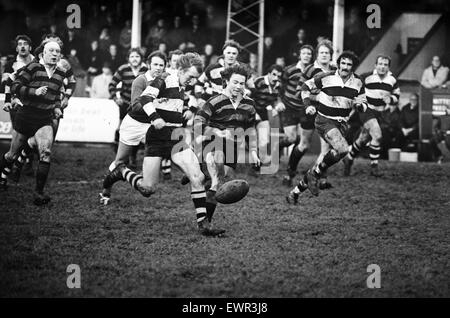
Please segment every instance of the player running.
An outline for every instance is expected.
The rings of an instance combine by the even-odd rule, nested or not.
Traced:
[[[149,83],[141,77],[133,83],[132,108],[130,115],[145,118],[152,124],[146,133],[145,150],[145,157],[143,163],[143,175],[138,175],[123,164],[118,165],[108,176],[105,180],[105,188],[120,180],[126,180],[145,197],[149,197],[156,192],[156,186],[159,180],[159,171],[162,158],[169,157],[188,176],[191,186],[191,195],[196,211],[198,229],[200,234],[206,236],[216,236],[222,234],[224,230],[211,228],[211,220],[207,218],[206,207],[206,192],[203,184],[204,176],[200,169],[197,157],[188,145],[181,143],[176,139],[171,136],[178,133],[183,136],[183,130],[175,130],[182,127],[182,112],[184,96],[184,87],[200,76],[203,67],[203,63],[199,55],[195,53],[186,53],[180,57],[177,63],[178,67],[178,74],[159,76]]]
[[[134,150],[141,142],[145,142],[145,137],[151,124],[148,116],[140,112],[133,112],[130,108],[124,117],[120,126],[119,135],[120,137],[115,159],[108,168],[111,173],[118,165],[128,163],[128,159]],[[131,94],[128,98],[125,93],[124,98],[134,101],[154,79],[162,74],[166,65],[166,56],[162,53],[158,51],[154,51],[148,56],[147,61],[149,68],[144,74],[139,75],[133,83],[130,89]],[[108,176],[106,176],[103,182],[104,188],[100,196],[100,203],[106,205],[110,202],[112,187],[109,186],[108,180]],[[130,52],[130,59],[133,57],[134,53]],[[141,83],[141,85],[137,85],[137,83]]]
[[[115,73],[108,87],[111,99],[113,99],[118,106],[120,114],[119,116],[120,120],[119,127],[129,110],[131,99],[131,89],[133,81],[139,76],[147,72],[148,68],[143,62],[143,57],[139,48],[131,48],[128,54],[128,63],[121,65]],[[136,166],[136,154],[139,146],[135,146],[129,157],[130,166]],[[119,129],[117,129],[115,141],[119,143]]]
[[[271,160],[270,156],[267,153],[267,151],[261,151],[261,149],[267,149],[270,137],[270,127],[268,115],[268,111],[272,111],[276,103],[279,99],[280,89],[280,81],[283,70],[281,66],[277,65],[272,65],[268,70],[267,74],[255,79],[255,87],[252,91],[252,97],[254,100],[257,114],[256,116],[258,140],[259,157],[261,161],[261,164],[269,164]]]
[[[297,86],[302,73],[311,62],[313,57],[313,47],[309,45],[303,45],[299,51],[299,59],[297,63],[286,67],[282,77],[281,100],[276,106],[275,110],[280,113],[280,118],[285,136],[280,142],[280,147],[288,147],[292,144],[298,144],[300,137],[298,125],[307,129],[311,129],[311,124],[306,115],[304,110],[305,108],[302,101],[297,92]],[[284,184],[291,186],[292,184],[292,178],[288,177],[283,180]]]
[[[337,72],[330,72],[321,74],[305,82],[302,88],[302,97],[306,107],[306,113],[312,115],[318,112],[315,121],[315,126],[320,136],[329,143],[331,148],[322,159],[317,162],[312,168],[308,170],[296,187],[292,190],[286,198],[289,203],[297,204],[300,193],[308,189],[316,196],[319,194],[319,180],[329,167],[335,164],[347,155],[349,146],[345,138],[347,127],[347,122],[352,106],[362,111],[367,110],[367,105],[363,81],[357,75],[352,72],[358,60],[355,54],[349,51],[344,51],[337,60],[338,68]],[[310,96],[312,91],[319,90],[317,97],[317,106],[312,106]]]
[[[357,139],[353,143],[348,154],[344,159],[344,175],[349,177],[354,160],[363,147],[365,147],[370,139],[369,148],[370,166],[371,168],[370,175],[377,177],[381,177],[383,173],[379,171],[378,160],[380,156],[382,133],[379,123],[382,112],[390,105],[398,105],[400,94],[400,90],[396,79],[389,70],[391,58],[385,55],[379,55],[376,60],[374,72],[361,75],[365,84],[368,106],[368,110],[364,113],[360,114],[360,119],[363,124],[363,128]]]
[[[249,150],[253,164],[259,166],[260,162],[257,152],[256,115],[256,111],[253,100],[245,96],[244,92],[246,83],[249,76],[247,69],[241,65],[234,65],[223,70],[221,76],[225,80],[226,86],[222,93],[209,99],[201,109],[199,109],[194,119],[194,140],[196,144],[195,148],[198,149],[200,144],[203,144],[202,157],[206,160],[207,169],[211,178],[211,185],[207,192],[206,210],[208,218],[211,220],[215,211],[217,204],[215,197],[220,180],[229,173],[230,169],[235,169],[237,164],[239,149],[244,150],[245,136],[248,136],[249,142]],[[206,139],[214,136],[213,140]]]
[[[284,180],[286,184],[291,185],[294,177],[297,173],[297,168],[299,163],[303,156],[308,150],[310,146],[315,127],[314,123],[315,115],[312,116],[305,113],[305,106],[300,109],[301,122],[300,125],[300,140],[294,147],[290,155],[287,169],[288,173]],[[301,88],[304,82],[319,74],[337,70],[331,63],[333,53],[332,42],[328,40],[325,40],[317,45],[315,53],[316,59],[313,64],[306,67],[298,81],[297,88],[298,95],[301,95]],[[329,151],[329,146],[327,142],[320,137],[321,149],[320,154],[317,160],[321,160],[325,154]],[[321,189],[327,189],[332,187],[324,175],[319,184]],[[310,97],[312,105],[316,106],[316,101],[317,91],[312,91]]]
[[[17,110],[15,118],[15,126],[9,151],[3,155],[0,164],[0,184],[2,188],[6,188],[7,177],[9,173],[21,147],[29,147],[27,139],[34,137],[39,155],[39,161],[36,176],[36,186],[34,194],[34,204],[39,205],[47,204],[50,200],[49,196],[43,193],[50,167],[51,150],[54,138],[53,125],[53,119],[62,116],[61,103],[61,91],[66,73],[58,64],[61,56],[61,49],[59,44],[53,40],[44,45],[42,57],[39,62],[34,61],[22,68],[12,85],[12,93],[17,95],[24,105]]]

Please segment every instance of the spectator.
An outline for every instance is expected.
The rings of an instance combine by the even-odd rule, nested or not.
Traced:
[[[100,50],[98,46],[98,42],[99,41],[95,40],[91,42],[91,47],[89,52],[88,53],[87,58],[87,62],[85,65],[87,66],[88,80],[88,86],[90,86],[91,80],[91,78],[95,76],[100,74],[101,69],[104,62],[104,56]]]
[[[119,38],[119,44],[121,48],[122,52],[127,52],[131,47],[131,31],[132,33],[131,26],[131,22],[130,20],[126,20],[124,28],[121,30]]]
[[[209,44],[206,44],[204,47],[203,54],[201,55],[204,61],[204,64],[205,68],[210,65],[216,63],[218,58],[217,55],[214,54],[214,50],[213,45]]]
[[[150,29],[145,39],[145,44],[150,51],[158,50],[158,46],[160,42],[165,41],[165,37],[167,36],[167,30],[165,26],[165,19],[161,18],[157,20],[157,25],[151,28]]]
[[[93,98],[100,98],[109,99],[110,95],[109,90],[108,88],[110,83],[112,80],[112,74],[111,69],[108,63],[106,62],[105,62],[102,68],[102,74],[95,76],[92,82],[92,86],[90,92],[90,97]]]
[[[180,56],[184,53],[180,50],[169,51],[168,61],[169,61],[167,68],[166,66],[166,71],[170,74],[175,74],[177,73],[177,69],[176,64]]]
[[[388,149],[393,148],[399,148],[399,143],[398,136],[402,133],[400,125],[400,119],[401,113],[397,106],[393,105],[389,105],[381,114],[380,123],[380,127],[382,131],[381,150],[381,156],[386,159],[388,155]]]
[[[445,143],[445,130],[442,129],[442,125],[441,118],[439,117],[433,117],[432,128],[433,126],[433,134],[431,140],[430,138],[430,143],[432,155],[432,159],[438,163],[441,164],[444,158],[444,156],[439,146]]]
[[[111,44],[109,48],[109,52],[107,53],[105,57],[105,61],[108,62],[109,65],[112,73],[115,73],[119,66],[123,64],[124,60],[120,54],[119,54],[117,45],[113,44]]]
[[[163,53],[167,56],[167,44],[164,42],[160,42],[158,46],[158,51],[162,52]]]
[[[285,58],[284,57],[280,57],[280,56],[276,58],[275,63],[275,64],[280,66],[284,68],[285,68],[286,64]]]
[[[440,57],[436,55],[437,56],[433,56],[430,66],[424,70],[422,77],[421,83],[425,88],[432,89],[439,88],[446,82],[449,71],[449,68],[442,65]]]
[[[206,43],[206,40],[205,35],[207,32],[201,28],[200,27],[200,20],[199,16],[196,14],[192,16],[191,24],[191,28],[188,30],[187,35],[187,47],[189,48],[193,48],[192,44],[197,48],[203,47]]]
[[[249,58],[249,62],[248,64],[250,72],[250,77],[254,80],[259,76],[258,71],[258,55],[254,54],[255,53],[250,53]]]
[[[304,29],[300,28],[297,33],[297,40],[295,43],[290,46],[288,59],[290,60],[290,63],[294,63],[298,61],[299,59],[298,55],[302,46],[306,44],[306,33]]]
[[[175,16],[174,19],[173,23],[173,27],[168,31],[166,38],[167,43],[169,51],[170,50],[177,49],[181,43],[185,42],[186,40],[186,32],[184,28],[182,28],[181,23],[181,17],[179,16]]]
[[[78,51],[74,48],[72,48],[69,55],[67,56],[67,60],[71,66],[73,72],[76,79],[76,84],[74,92],[72,96],[75,97],[86,97],[86,92],[85,94],[86,86],[86,77],[87,73],[86,72],[83,68],[81,63],[77,55]]]
[[[78,52],[82,52],[84,47],[83,42],[83,41],[76,33],[74,29],[68,29],[66,34],[63,40],[64,46],[64,53],[65,55],[69,55],[72,49],[74,49]]]
[[[276,57],[276,50],[273,44],[273,37],[271,36],[266,36],[264,39],[264,53],[263,57],[264,63],[263,65],[264,71],[265,74],[267,70],[272,64],[274,64]]]
[[[400,124],[401,132],[399,135],[399,144],[400,148],[404,149],[405,148],[410,149],[411,144],[419,138],[419,122],[418,99],[418,94],[411,94],[409,103],[404,106],[401,110],[400,115]],[[413,150],[417,150],[416,144]]]
[[[8,76],[6,71],[8,60],[6,55],[2,56],[1,54],[0,56],[0,93],[4,93],[4,82],[7,78],[7,76]]]
[[[99,38],[98,44],[101,51],[105,53],[108,52],[109,48],[113,41],[110,35],[110,31],[108,27],[104,27],[101,32]]]

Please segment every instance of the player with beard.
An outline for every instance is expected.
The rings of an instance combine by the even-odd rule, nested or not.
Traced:
[[[61,55],[61,48],[57,42],[49,41],[44,45],[42,57],[39,62],[33,61],[21,69],[11,87],[12,93],[17,95],[23,103],[23,107],[18,108],[15,120],[15,126],[11,143],[10,150],[2,156],[0,163],[0,184],[5,189],[8,174],[19,151],[28,138],[34,137],[39,155],[39,161],[36,176],[36,186],[34,194],[34,204],[39,205],[47,204],[50,200],[49,196],[43,193],[50,167],[51,150],[54,138],[53,125],[53,119],[62,116],[61,103],[61,90],[64,85],[65,71],[58,65]]]
[[[302,98],[306,107],[306,113],[312,115],[317,114],[315,121],[315,127],[320,135],[330,146],[330,150],[310,169],[307,172],[297,186],[291,191],[287,197],[288,203],[297,204],[300,193],[308,189],[316,196],[319,194],[319,180],[326,171],[330,167],[338,162],[347,155],[349,148],[348,144],[344,136],[347,130],[347,123],[352,107],[364,111],[368,108],[365,94],[364,83],[358,76],[353,73],[354,68],[358,62],[356,55],[349,51],[344,51],[337,60],[338,70],[334,72],[323,73],[305,82],[302,87]],[[312,105],[310,97],[313,90],[318,90],[316,106]]]
[[[142,62],[143,58],[140,49],[136,48],[132,48],[128,54],[128,63],[121,65],[115,73],[108,87],[111,100],[112,98],[119,107],[120,117],[119,128],[122,121],[127,114],[130,106],[131,98],[131,89],[133,81],[140,75],[146,73],[148,69],[146,65]],[[129,159],[129,165],[136,167],[136,154],[139,146],[134,147]],[[117,143],[119,142],[119,129],[117,129],[115,138]]]
[[[300,140],[294,147],[290,155],[287,169],[288,175],[284,177],[284,182],[289,185],[292,185],[293,179],[297,173],[297,167],[303,156],[307,152],[310,147],[315,128],[314,121],[315,117],[305,113],[306,106],[301,108],[300,136]],[[306,81],[319,74],[337,70],[331,63],[333,53],[332,42],[328,40],[325,40],[317,45],[315,53],[316,58],[313,64],[306,67],[302,73],[297,85],[297,93],[300,98],[301,88]],[[325,154],[329,151],[329,144],[320,137],[321,151],[317,160],[321,160]],[[327,180],[325,174],[318,185],[322,189],[326,189],[331,188],[331,184]],[[312,91],[310,98],[313,105],[316,105],[316,101],[317,91]]]
[[[354,159],[358,154],[367,144],[370,140],[369,148],[370,166],[371,168],[370,175],[380,178],[383,174],[379,171],[378,160],[380,156],[382,133],[379,122],[382,114],[386,107],[390,105],[397,105],[400,97],[400,90],[396,79],[389,70],[391,58],[384,55],[379,55],[376,60],[374,72],[368,73],[361,76],[365,84],[367,99],[369,109],[364,113],[360,115],[360,119],[363,124],[363,129],[352,145],[348,155],[344,159],[344,175],[349,176]]]
[[[109,172],[113,171],[119,164],[127,164],[129,156],[140,143],[145,141],[146,134],[151,124],[148,119],[148,116],[140,116],[130,108],[129,108],[121,123],[119,133],[120,137],[115,159],[109,167]],[[145,73],[138,76],[139,82],[133,81],[130,90],[131,94],[130,97],[123,96],[133,102],[132,95],[136,99],[154,79],[162,75],[166,66],[166,56],[162,53],[158,51],[154,51],[148,56],[147,61],[149,68]],[[103,183],[104,188],[100,196],[100,203],[106,205],[108,204],[111,197],[111,193],[112,187],[108,187],[107,175]],[[131,51],[130,58],[135,54]],[[143,85],[137,85],[140,81]]]

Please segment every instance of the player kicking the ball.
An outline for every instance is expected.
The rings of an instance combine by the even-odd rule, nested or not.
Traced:
[[[306,106],[306,113],[312,115],[318,112],[315,121],[315,126],[320,136],[329,144],[331,148],[325,155],[315,166],[307,171],[303,178],[287,197],[287,202],[295,204],[298,202],[299,194],[308,188],[315,197],[319,194],[319,180],[327,170],[330,167],[338,162],[347,155],[349,146],[344,136],[347,130],[347,122],[352,106],[354,106],[359,110],[365,111],[367,107],[364,85],[363,81],[356,75],[352,72],[358,60],[355,54],[349,51],[344,51],[337,60],[338,68],[337,72],[329,72],[321,74],[305,82],[302,88],[302,98]],[[316,106],[311,106],[310,93],[314,89],[319,90],[316,101]]]
[[[104,187],[111,187],[116,181],[125,180],[129,182],[133,188],[140,192],[143,196],[148,197],[156,192],[156,186],[159,180],[160,167],[162,158],[170,158],[188,176],[191,186],[191,195],[195,208],[199,233],[205,236],[217,236],[225,232],[224,230],[211,228],[210,221],[207,217],[206,208],[206,192],[203,184],[204,176],[200,169],[197,157],[189,146],[185,145],[180,149],[174,146],[179,146],[179,141],[171,136],[178,131],[183,135],[185,131],[181,128],[183,120],[182,113],[184,93],[184,88],[200,75],[203,67],[203,63],[199,55],[195,53],[186,53],[180,57],[177,63],[177,73],[170,75],[157,77],[145,88],[140,96],[132,101],[132,108],[131,113],[146,116],[151,123],[146,135],[145,148],[145,155],[143,163],[143,175],[138,175],[123,164],[119,165],[106,177]],[[132,85],[142,85],[136,82]]]
[[[230,169],[235,169],[237,162],[239,149],[244,149],[245,138],[236,133],[237,129],[243,129],[242,133],[249,137],[249,150],[253,164],[259,167],[260,163],[257,152],[256,111],[254,101],[244,95],[245,86],[249,76],[246,68],[241,65],[235,65],[227,68],[222,71],[221,75],[226,84],[225,89],[219,94],[209,99],[197,113],[194,119],[194,139],[196,150],[202,146],[198,146],[203,143],[203,149],[202,154],[205,159],[208,171],[211,178],[211,186],[207,192],[206,208],[208,218],[211,220],[217,205],[215,195],[218,189],[220,179],[227,175]],[[214,140],[207,140],[208,138],[214,136]]]

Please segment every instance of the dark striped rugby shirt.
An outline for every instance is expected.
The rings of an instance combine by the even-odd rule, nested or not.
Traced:
[[[184,101],[184,90],[180,88],[178,74],[168,75],[167,73],[152,79],[148,71],[144,75],[140,75],[132,84],[132,104],[131,109],[128,113],[130,117],[140,122],[149,123],[158,118],[162,118],[166,122],[166,126],[177,127],[181,127],[183,122],[182,112]]]
[[[286,107],[293,108],[295,109],[304,106],[300,97],[297,93],[297,85],[302,73],[301,64],[299,61],[298,63],[287,66],[284,71],[282,77],[282,87],[281,100]]]
[[[367,104],[363,82],[356,74],[352,74],[348,80],[344,83],[337,70],[317,75],[313,78],[305,82],[301,90],[310,92],[316,89],[320,90],[317,96],[317,112],[321,115],[328,118],[339,121],[347,121],[352,107],[355,104]]]
[[[12,93],[18,96],[25,107],[31,107],[49,110],[61,106],[61,88],[63,87],[66,76],[65,70],[58,64],[51,78],[49,78],[44,65],[38,62],[34,61],[21,69],[18,74],[17,77],[12,84],[11,89]],[[36,89],[42,86],[47,86],[47,93],[42,96],[36,96],[35,93]]]
[[[135,76],[131,67],[130,64],[125,64],[120,66],[113,76],[112,80],[108,86],[111,99],[113,98],[119,89],[117,87],[120,82],[122,82],[122,86],[120,89],[120,93],[121,97],[126,104],[129,105],[131,101],[131,89],[133,81],[140,75],[146,73],[148,69],[146,65],[141,65],[137,76]]]
[[[199,125],[203,128],[207,126],[223,130],[229,128],[240,128],[247,129],[255,126],[256,120],[256,113],[255,104],[253,100],[247,97],[243,97],[236,109],[234,107],[229,97],[223,94],[220,94],[209,99],[198,111],[194,119],[194,127]]]
[[[252,92],[252,97],[254,100],[256,109],[261,112],[266,112],[266,107],[270,105],[270,106],[274,106],[275,103],[278,99],[280,91],[280,86],[278,81],[274,87],[270,86],[268,75],[264,75],[255,79],[255,88]]]
[[[390,71],[382,80],[375,70],[373,72],[364,74],[361,76],[364,82],[365,86],[365,91],[367,99],[368,107],[380,112],[384,110],[386,103],[382,100],[386,96],[390,96],[390,105],[397,105],[400,97],[400,90],[397,81]]]

